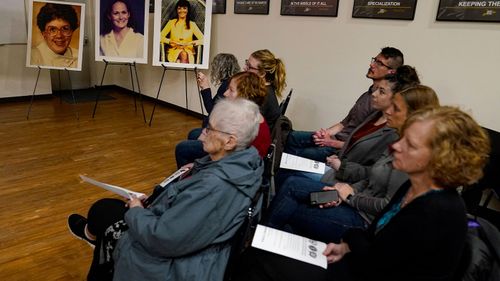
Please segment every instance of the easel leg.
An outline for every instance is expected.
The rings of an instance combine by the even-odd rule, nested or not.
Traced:
[[[153,118],[155,111],[155,109],[159,99],[159,96],[164,79],[165,74],[167,69],[164,65],[163,67],[163,71],[160,83],[158,89],[156,97],[151,114],[149,122],[149,126],[151,127]]]
[[[105,76],[108,65],[108,62],[106,60],[102,60],[105,62],[105,66],[101,80],[100,87],[100,88],[97,93],[95,104],[93,111],[92,118],[94,118],[96,112],[97,106],[100,96],[102,89],[103,83]]]
[[[41,68],[42,67],[38,66],[38,70],[37,77],[33,91],[29,107],[26,118],[29,120],[29,117],[33,102],[35,94],[35,93],[39,79],[40,74],[41,70]]]
[[[187,70],[188,69],[184,68],[185,84],[185,95],[186,109],[188,109],[188,96],[187,81]]]
[[[202,100],[200,87],[198,79],[198,70],[195,66],[194,70],[195,76],[195,80],[196,82],[199,99],[202,115],[204,115],[204,106]]]
[[[62,91],[61,76],[61,70],[59,70],[57,71],[58,75],[58,91],[60,92],[59,99],[60,97],[59,101],[60,99],[60,104],[62,104]]]
[[[132,90],[134,94],[133,93],[134,103],[135,112],[137,112],[137,106],[135,93],[134,80],[132,68],[132,64],[130,63],[127,65],[129,66],[130,78],[131,78]]]
[[[68,80],[72,97],[73,101],[73,109],[75,113],[77,120],[79,120],[79,115],[77,106],[77,102],[75,98],[74,91],[72,87],[71,77],[70,74],[69,70],[65,69],[66,73],[67,71]]]
[[[146,123],[146,120],[144,108],[143,104],[142,95],[140,87],[139,80],[138,76],[136,63],[134,62],[133,64],[135,72],[136,79],[138,90],[140,103],[141,105],[143,117],[144,123]]]

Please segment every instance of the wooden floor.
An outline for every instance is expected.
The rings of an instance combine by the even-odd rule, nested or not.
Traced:
[[[134,99],[129,95],[113,91],[114,100],[100,102],[95,119],[91,118],[94,102],[78,103],[80,119],[76,119],[72,105],[62,102],[56,97],[43,100],[36,100],[31,111],[30,120],[25,120],[29,102],[18,102],[0,103],[0,280],[85,280],[92,252],[88,245],[76,239],[68,232],[66,222],[68,215],[75,212],[85,214],[91,203],[102,197],[114,197],[108,192],[80,181],[79,175],[84,174],[96,179],[142,192],[149,193],[152,187],[175,170],[174,149],[176,143],[183,139],[191,128],[200,126],[201,120],[159,105],[151,128],[143,122],[142,111],[134,111]],[[147,118],[152,110],[152,103],[144,101]]]

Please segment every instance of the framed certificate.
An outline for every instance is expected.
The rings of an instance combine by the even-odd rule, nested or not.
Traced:
[[[212,5],[212,14],[226,14],[226,0],[213,0]]]
[[[500,22],[500,0],[478,1],[456,0],[440,0],[439,6],[436,19],[442,21],[464,21],[487,22]]]
[[[338,0],[330,0],[314,1],[306,0],[308,1],[283,0],[281,0],[281,15],[304,16],[317,16],[336,17],[338,12]]]
[[[399,0],[383,1],[361,0],[354,0],[354,3],[352,15],[353,18],[362,18],[385,19],[408,20],[413,20],[417,3],[417,0]]]
[[[234,13],[237,14],[260,14],[265,15],[269,14],[269,10],[270,0],[256,0],[252,1],[244,0],[235,0],[234,5]]]

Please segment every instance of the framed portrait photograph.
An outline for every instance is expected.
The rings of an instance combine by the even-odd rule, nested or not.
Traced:
[[[355,18],[363,18],[384,19],[407,20],[413,20],[414,18],[417,2],[417,0],[397,0],[383,1],[361,0],[354,0],[354,3],[352,17]]]
[[[39,1],[31,0],[29,5],[28,20],[27,61],[26,63],[27,67],[36,67],[52,69],[64,69],[77,71],[81,71],[83,49],[85,4],[79,3],[51,1]]]
[[[153,56],[153,65],[180,68],[191,68],[208,69],[209,61],[210,42],[212,7],[212,0],[155,0],[154,27]]]
[[[234,3],[234,13],[237,14],[260,14],[265,15],[269,14],[269,9],[270,1],[268,0],[256,0],[252,1],[246,0],[235,0]]]
[[[457,0],[440,0],[436,20],[443,21],[462,21],[485,22],[500,22],[500,0],[479,1]]]
[[[304,1],[286,0],[281,0],[281,15],[304,16],[317,16],[336,17],[338,12],[338,0],[332,0],[312,1],[308,0]]]
[[[95,28],[95,60],[100,61],[104,60],[114,62],[126,62],[147,63],[148,47],[148,29],[149,7],[149,0],[95,0],[95,13],[96,17]]]
[[[212,9],[212,14],[226,14],[226,0],[213,0]]]

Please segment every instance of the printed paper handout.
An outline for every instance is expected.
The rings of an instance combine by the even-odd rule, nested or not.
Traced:
[[[100,187],[117,194],[127,199],[131,199],[133,195],[136,199],[147,195],[143,193],[135,192],[125,188],[105,183],[96,180],[80,174],[80,178],[84,181],[94,185]],[[159,185],[163,188],[176,179],[180,177],[186,173],[186,172],[190,171],[191,167],[182,167],[171,175],[164,179]]]
[[[98,181],[88,177],[81,175],[80,174],[80,178],[84,181],[107,190],[115,193],[127,199],[131,199],[132,197],[133,196],[139,198],[146,195],[143,193],[135,192],[121,187],[101,182]]]
[[[327,267],[327,257],[322,254],[326,247],[325,243],[297,235],[278,230],[268,227],[262,225],[258,225],[252,241],[252,246],[263,250],[271,252],[308,263],[322,267],[326,269]]]
[[[324,174],[326,167],[325,163],[294,155],[283,152],[280,164],[280,168],[295,170],[315,173]]]

